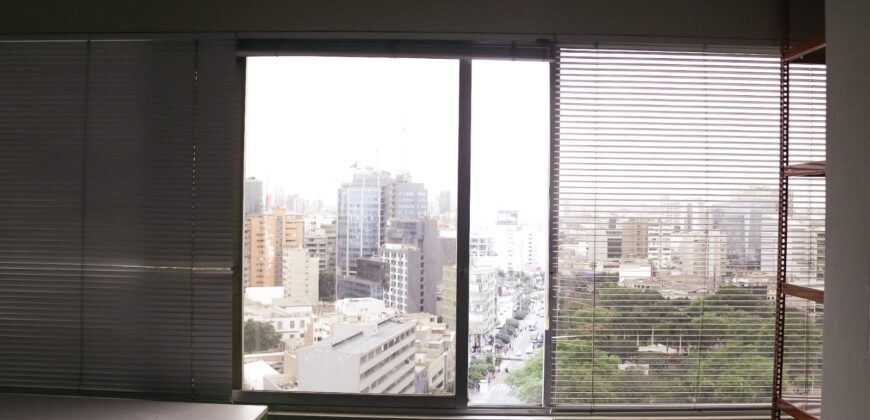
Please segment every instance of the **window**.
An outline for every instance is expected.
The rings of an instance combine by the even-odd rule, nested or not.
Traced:
[[[772,381],[773,305],[768,298],[776,288],[775,266],[778,166],[779,90],[779,59],[771,55],[614,49],[598,48],[562,48],[558,70],[556,177],[558,186],[558,274],[554,282],[554,350],[550,373],[553,406],[598,407],[629,404],[663,404],[688,405],[769,403]],[[800,327],[789,327],[796,340],[807,341],[791,361],[786,360],[786,388],[803,393],[817,393],[818,354],[810,343],[818,343],[821,321],[807,308],[796,307],[787,315],[802,320]],[[823,255],[824,212],[818,213],[817,198],[797,200],[803,207],[801,246],[790,248],[790,258],[804,261],[813,278],[820,251]],[[808,95],[817,97],[824,90],[817,85],[812,94],[804,85],[803,109],[811,122],[818,121],[818,112],[807,112]],[[819,133],[818,125],[797,135],[802,142]],[[824,140],[816,137],[811,149],[821,146]]]
[[[268,319],[292,313],[299,318],[298,335],[284,337],[266,328],[246,330],[255,345],[245,349],[244,382],[253,390],[317,393],[451,395],[455,392],[455,324],[443,320],[456,291],[443,290],[443,271],[456,265],[456,214],[437,200],[456,196],[457,181],[458,60],[286,57],[282,58],[250,58],[247,62],[247,77],[243,265],[263,275],[257,278],[244,278],[244,319]],[[280,351],[286,356],[266,369],[255,355]],[[437,383],[430,379],[438,370],[445,370],[448,378]],[[309,238],[322,238],[324,246],[307,246]],[[264,238],[264,247],[249,247],[259,237]]]
[[[289,332],[251,328],[256,346],[246,350],[245,380],[256,391],[280,391],[308,398],[319,393],[373,394],[402,395],[455,398],[455,406],[517,406],[582,410],[636,405],[691,409],[723,405],[767,406],[772,386],[777,193],[779,178],[779,60],[773,51],[718,51],[712,48],[597,47],[560,46],[554,62],[381,58],[248,58],[246,124],[244,273],[257,273],[245,280],[244,318],[256,321],[294,314],[298,327]],[[789,259],[799,264],[792,280],[818,286],[824,279],[824,182],[796,180],[790,207]],[[822,306],[795,303],[788,309],[786,334],[795,349],[786,355],[786,394],[809,406],[819,401]],[[808,66],[793,74],[792,135],[796,160],[824,160],[824,68]],[[281,352],[283,360],[264,369],[260,357]]]
[[[485,239],[493,245],[492,250],[471,256],[469,349],[471,354],[469,370],[469,405],[487,405],[542,404],[542,376],[543,342],[535,340],[535,330],[545,326],[547,267],[548,180],[550,64],[545,62],[474,60],[472,64],[471,212],[470,233],[472,238]]]

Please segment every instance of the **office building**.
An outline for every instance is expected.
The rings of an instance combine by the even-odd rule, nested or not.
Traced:
[[[301,217],[287,213],[282,209],[275,209],[269,214],[256,214],[248,215],[245,220],[243,235],[243,257],[244,261],[243,282],[246,286],[282,286],[284,264],[283,262],[284,249],[301,248],[304,243],[304,226]]]
[[[383,242],[383,238],[386,232],[386,222],[391,214],[393,185],[394,181],[388,172],[358,171],[354,174],[352,181],[342,184],[338,193],[337,226],[336,275],[353,275],[357,270],[356,259],[376,255]]]
[[[714,280],[724,277],[728,272],[726,241],[725,235],[718,231],[712,230],[692,231],[677,235],[680,239],[679,252],[683,273]]]
[[[441,191],[439,195],[438,203],[439,207],[438,206],[439,214],[443,215],[447,215],[451,213],[451,195],[450,191]]]
[[[246,179],[245,178],[244,191],[244,197],[243,202],[244,206],[243,211],[244,216],[255,214],[263,214],[265,201],[264,193],[264,189],[262,180],[251,177]]]
[[[319,258],[319,270],[323,273],[334,273],[335,267],[336,239],[336,228],[335,224],[324,224],[315,229],[310,230],[306,229],[304,239],[304,248],[308,251],[311,256]]]
[[[645,260],[648,258],[649,238],[649,225],[646,221],[642,221],[635,219],[631,219],[621,223],[621,258],[631,260]]]
[[[390,276],[388,286],[384,293],[388,305],[402,312],[421,312],[434,313],[436,309],[437,289],[442,277],[441,248],[437,223],[434,219],[422,218],[394,218],[387,223],[386,243],[380,252],[381,259],[387,262],[390,268]],[[449,261],[451,256],[445,256]]]
[[[393,200],[390,211],[389,217],[402,218],[417,218],[426,216],[428,203],[428,194],[423,184],[413,182],[409,174],[400,174],[395,177],[395,182],[391,184],[393,188],[391,196]]]
[[[356,274],[350,275],[339,275],[336,280],[336,299],[363,298],[385,299],[385,290],[389,289],[390,269],[390,264],[380,256],[371,256],[373,257],[359,258],[357,262],[357,270]]]
[[[444,266],[442,272],[442,281],[440,293],[440,310],[438,313],[447,327],[455,330],[456,326],[457,278],[456,264],[450,266]]]
[[[496,280],[495,269],[491,267],[482,265],[473,265],[469,270],[469,334],[478,340],[485,334],[489,333],[497,324],[497,284]]]
[[[310,256],[308,251],[303,248],[299,247],[297,248],[285,248],[283,251],[283,266],[282,281],[286,298],[292,303],[304,305],[314,305],[318,303],[319,297],[319,258]]]
[[[365,324],[351,324],[340,326],[333,336],[297,350],[298,368],[298,390],[308,392],[332,392],[386,394],[407,394],[413,392],[415,383],[415,322],[391,318],[377,323]]]

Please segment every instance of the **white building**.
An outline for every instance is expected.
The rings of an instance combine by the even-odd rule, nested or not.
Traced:
[[[469,244],[469,255],[472,257],[496,257],[495,243],[496,239],[492,234],[492,232],[480,231],[476,230],[470,233]]]
[[[706,278],[723,277],[728,269],[727,262],[726,236],[720,232],[715,230],[697,231],[676,235],[680,237],[679,244],[679,252],[683,274],[700,276]]]
[[[663,224],[659,221],[656,223],[650,223],[648,226],[648,258],[655,268],[666,269],[672,267],[672,257],[671,236],[674,229],[674,225]]]
[[[309,340],[305,344],[310,344],[327,339],[335,335],[343,324],[376,323],[396,315],[396,310],[388,308],[382,300],[371,298],[348,298],[335,301],[334,311],[323,313],[313,316],[308,331]]]
[[[493,238],[493,250],[497,258],[493,264],[498,269],[508,271],[517,271],[534,272],[539,270],[544,265],[543,255],[547,245],[541,241],[546,238],[543,229],[530,225],[516,223],[516,219],[507,219],[501,218],[499,223],[487,233],[481,233],[479,238]]]
[[[381,250],[380,255],[383,261],[387,262],[389,269],[389,283],[384,292],[384,299],[387,305],[401,313],[422,312],[425,302],[423,295],[423,254],[417,247],[397,244],[386,244]]]
[[[757,227],[759,239],[758,250],[760,257],[760,271],[764,273],[776,273],[777,240],[778,222],[778,216],[775,214],[764,214],[758,216],[757,224],[760,225]]]
[[[297,350],[298,367],[297,374],[298,379],[297,390],[307,392],[367,393],[382,394],[405,394],[413,392],[415,383],[415,322],[391,318],[377,323],[348,325],[333,336]]]
[[[306,305],[315,305],[319,300],[319,268],[320,258],[310,256],[308,250],[301,248],[285,248],[283,254],[283,259],[282,282],[284,289],[284,294],[291,302]]]
[[[303,219],[304,221],[304,229],[306,235],[312,233],[318,232],[328,225],[331,226],[336,223],[336,214],[329,212],[319,212],[315,213],[310,213],[305,215]]]
[[[244,319],[268,323],[272,325],[277,333],[281,335],[282,340],[304,339],[310,323],[312,315],[312,307],[308,306],[284,307],[275,306],[270,304],[264,305],[258,302],[246,299],[244,307]]]
[[[244,288],[244,298],[250,300],[257,302],[264,305],[271,305],[274,299],[281,299],[284,295],[284,288],[281,286],[277,286],[259,287],[249,286]]]
[[[496,312],[497,308],[496,296],[497,292],[497,283],[495,271],[492,267],[473,264],[469,271],[469,334],[473,336],[481,336],[488,333],[496,326],[497,318]]]
[[[417,389],[427,393],[446,393],[454,390],[455,382],[455,331],[447,328],[446,324],[437,322],[437,316],[424,313],[404,314],[399,319],[412,320],[416,323],[416,354],[415,358],[418,371],[425,371],[425,384],[418,384]]]
[[[270,378],[280,376],[279,372],[270,366],[267,362],[260,360],[244,364],[244,387],[255,390],[277,390],[277,387],[273,386],[269,380]]]
[[[652,277],[652,268],[649,263],[643,262],[621,262],[619,266],[619,278],[618,282],[620,286],[626,286],[629,281],[635,280],[648,279]]]

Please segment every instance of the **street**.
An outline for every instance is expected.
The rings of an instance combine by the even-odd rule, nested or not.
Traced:
[[[528,315],[522,320],[514,338],[510,342],[510,347],[505,346],[502,350],[495,350],[497,356],[501,357],[502,361],[494,377],[486,381],[481,381],[479,390],[469,389],[469,399],[471,404],[480,405],[497,405],[520,404],[525,403],[514,396],[512,387],[505,383],[507,372],[514,371],[522,368],[526,359],[530,358],[537,349],[532,342],[532,337],[542,331],[544,324],[543,319],[537,315],[542,303],[533,301],[530,306]],[[533,352],[527,352],[531,346]],[[485,352],[479,355],[485,358]],[[529,330],[534,325],[535,331]]]

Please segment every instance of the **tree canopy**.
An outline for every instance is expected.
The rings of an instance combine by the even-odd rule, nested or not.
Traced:
[[[243,338],[244,336],[244,353],[251,353],[262,352],[272,350],[277,350],[280,346],[280,336],[271,324],[264,322],[248,319],[244,325]]]
[[[555,385],[554,396],[558,402],[568,404],[607,403],[725,403],[768,402],[772,385],[774,308],[762,295],[734,286],[723,286],[715,293],[691,301],[687,299],[665,299],[658,292],[609,285],[597,287],[594,298],[560,301],[560,313],[568,315],[558,317],[554,370]],[[805,392],[809,387],[820,385],[821,352],[811,347],[821,341],[821,319],[797,309],[789,308],[786,315],[786,340],[801,351],[785,359],[785,387],[794,392]],[[506,380],[518,398],[528,403],[540,403],[543,372],[542,356],[539,351],[520,369],[511,372]],[[639,352],[638,346],[663,345],[667,353]]]

